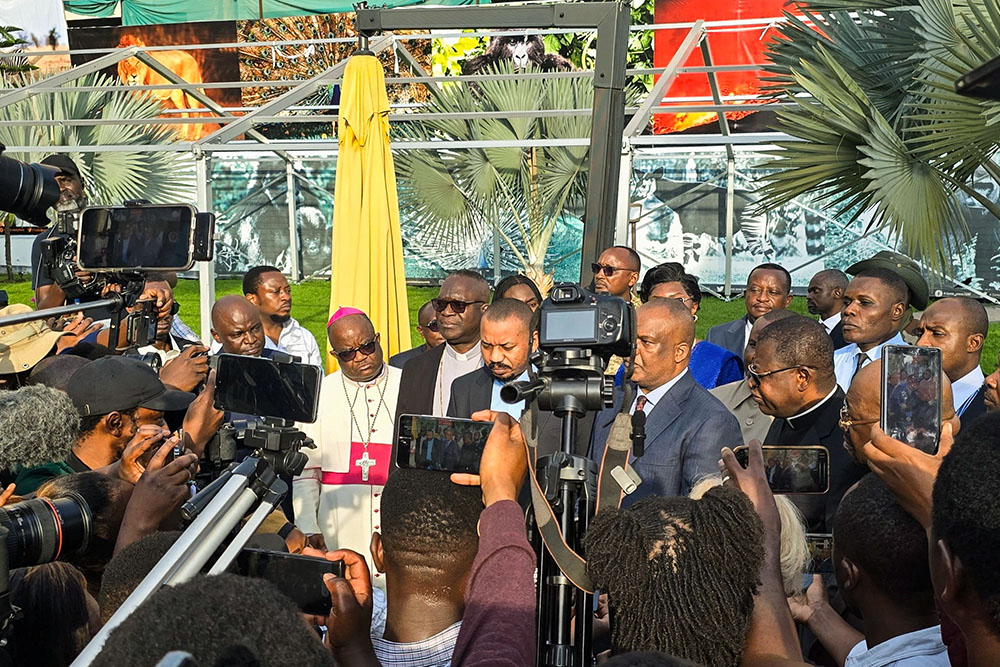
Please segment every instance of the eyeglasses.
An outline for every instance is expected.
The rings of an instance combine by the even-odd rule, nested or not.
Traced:
[[[596,275],[600,274],[602,271],[606,277],[612,277],[616,271],[635,271],[631,269],[619,267],[615,267],[608,265],[604,265],[597,263],[592,263],[591,266],[592,272]]]
[[[485,301],[479,300],[467,302],[458,300],[451,300],[436,298],[431,301],[431,304],[435,311],[440,313],[445,311],[448,307],[450,305],[454,313],[459,314],[464,313],[467,307],[474,304],[480,304],[485,303]]]
[[[849,414],[848,407],[845,402],[840,411],[840,418],[838,423],[841,430],[846,431],[855,426],[868,425],[877,423],[879,418],[864,420],[853,420],[849,419]]]
[[[439,325],[436,319],[431,319],[428,323],[425,328],[432,332],[439,332]]]
[[[747,367],[747,371],[749,378],[760,384],[761,379],[779,373],[791,370],[796,370],[800,368],[811,368],[813,367],[802,365],[797,365],[760,373],[755,364],[749,364]]]
[[[353,362],[359,352],[365,357],[372,355],[376,350],[377,345],[380,338],[380,334],[376,334],[374,339],[357,347],[345,350],[334,352],[340,361],[345,362]]]

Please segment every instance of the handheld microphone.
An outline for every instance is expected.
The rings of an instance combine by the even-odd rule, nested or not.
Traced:
[[[643,456],[646,436],[645,432],[646,416],[645,412],[640,410],[635,412],[631,418],[631,422],[632,430],[631,437],[633,445],[633,453],[637,458]]]

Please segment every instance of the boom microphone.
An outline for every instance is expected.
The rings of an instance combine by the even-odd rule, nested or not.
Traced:
[[[80,419],[71,399],[65,392],[36,384],[13,391],[0,391],[0,469],[13,470],[20,468],[29,468],[64,460],[68,457],[79,433]]]
[[[645,433],[646,413],[638,409],[631,417],[631,421],[632,431],[631,436],[633,444],[633,453],[637,458],[643,456],[646,435]]]

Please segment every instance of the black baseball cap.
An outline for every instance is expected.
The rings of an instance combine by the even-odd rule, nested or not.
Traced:
[[[68,156],[64,154],[52,154],[41,160],[40,164],[56,167],[66,174],[80,178],[81,176],[79,169],[74,161]]]
[[[66,390],[81,416],[94,416],[141,407],[166,412],[186,409],[195,397],[192,393],[168,389],[163,384],[154,370],[139,361],[121,357],[107,357],[89,362],[70,377]]]

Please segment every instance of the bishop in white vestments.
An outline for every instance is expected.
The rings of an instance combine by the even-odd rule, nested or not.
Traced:
[[[309,536],[312,544],[323,544],[330,549],[346,548],[368,556],[372,533],[380,530],[379,511],[381,491],[388,475],[392,450],[393,421],[400,385],[401,371],[384,363],[379,337],[367,316],[356,308],[340,308],[329,321],[328,333],[333,353],[337,355],[340,370],[326,376],[322,381],[317,422],[299,426],[316,444],[316,449],[303,449],[309,460],[301,475],[293,481],[293,503],[296,525]],[[384,577],[376,573],[372,582],[384,587]]]

